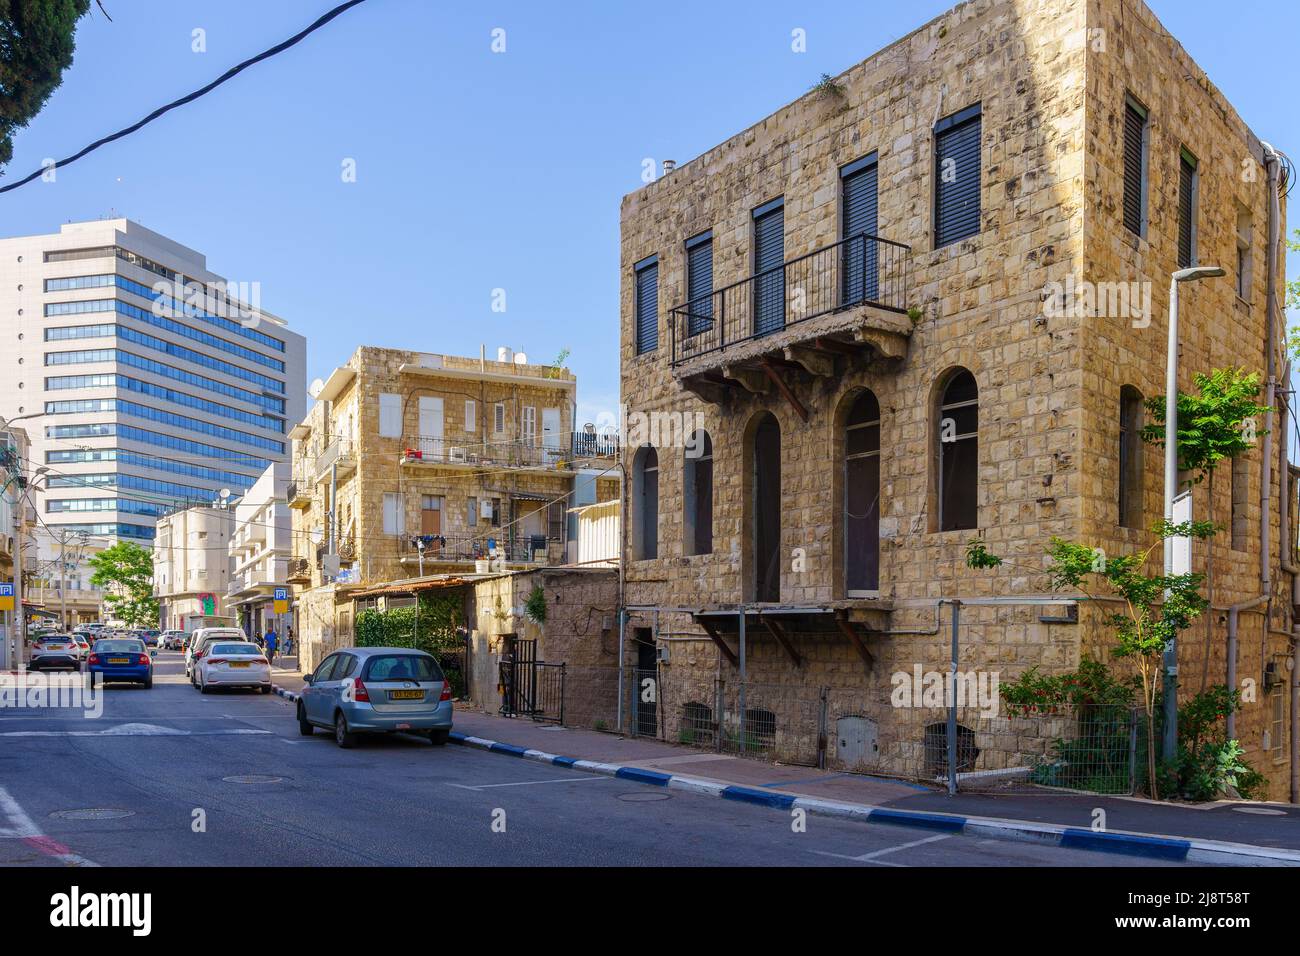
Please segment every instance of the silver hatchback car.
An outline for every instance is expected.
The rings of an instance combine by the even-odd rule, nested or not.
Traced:
[[[358,733],[408,732],[426,735],[435,746],[446,744],[453,722],[452,688],[436,659],[423,651],[397,647],[352,647],[333,652],[307,678],[296,708],[301,735],[312,736],[316,727],[333,730],[336,743],[345,749],[355,745]]]

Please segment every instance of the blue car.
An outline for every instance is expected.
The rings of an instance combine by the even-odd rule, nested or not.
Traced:
[[[100,678],[105,685],[111,682],[136,683],[141,684],[146,688],[151,688],[153,680],[153,663],[151,654],[140,639],[130,638],[98,639],[91,649],[87,663],[92,688]]]

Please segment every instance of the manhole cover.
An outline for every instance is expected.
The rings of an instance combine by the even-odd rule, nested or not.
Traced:
[[[616,795],[618,799],[628,802],[648,802],[665,800],[670,799],[672,795],[667,793],[651,791],[645,791],[643,792],[630,792]]]
[[[1233,809],[1237,812],[1260,815],[1285,816],[1286,812],[1280,809],[1257,807],[1234,807]]]
[[[237,775],[227,776],[222,778],[225,782],[229,782],[241,784],[256,784],[277,783],[282,782],[284,778],[279,776],[256,774],[248,774],[246,775]]]
[[[84,809],[74,809],[57,811],[50,814],[51,817],[78,820],[119,819],[135,815],[134,811],[124,809],[106,808],[86,808]]]

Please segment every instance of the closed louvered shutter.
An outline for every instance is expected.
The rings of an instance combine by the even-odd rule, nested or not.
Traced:
[[[1141,236],[1144,228],[1143,187],[1145,172],[1145,136],[1146,114],[1132,103],[1128,103],[1125,110],[1123,155],[1124,165],[1123,198],[1123,217],[1125,227],[1135,234]]]
[[[713,276],[712,233],[708,232],[687,241],[687,263],[688,335],[696,335],[712,327],[713,305]]]
[[[657,262],[653,257],[650,261],[644,261],[636,267],[635,276],[636,351],[638,355],[656,349],[658,344]]]
[[[845,304],[876,299],[878,290],[878,249],[874,240],[861,237],[877,235],[878,186],[878,167],[875,154],[851,165],[842,170],[843,237],[845,241],[842,247]]]
[[[1181,154],[1180,159],[1178,206],[1178,237],[1177,260],[1179,268],[1187,268],[1194,264],[1194,218],[1195,163],[1185,154]]]
[[[783,204],[781,200],[775,200],[754,211],[754,269],[757,276],[754,289],[754,334],[764,334],[784,328],[784,296],[785,280],[783,267],[784,259],[784,229]]]
[[[939,122],[935,131],[936,177],[935,204],[935,244],[938,248],[980,232],[980,167],[981,121],[980,107],[976,105]]]

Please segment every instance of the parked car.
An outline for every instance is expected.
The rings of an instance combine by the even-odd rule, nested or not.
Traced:
[[[160,643],[161,629],[145,629],[139,632],[140,637],[148,647],[159,647]]]
[[[150,652],[141,640],[133,638],[101,638],[94,643],[88,659],[88,668],[91,678],[91,687],[95,686],[97,677],[101,678],[104,684],[111,682],[126,682],[142,684],[146,689],[153,687],[153,666],[152,657],[157,651]]]
[[[246,642],[248,638],[240,627],[213,627],[195,629],[186,647],[185,668],[187,678],[197,687],[194,659],[205,641],[221,640],[225,641]]]
[[[186,639],[187,635],[184,630],[164,630],[161,635],[161,641],[163,649],[174,650],[178,650],[182,648]]]
[[[265,694],[270,692],[272,688],[270,664],[258,646],[250,642],[234,642],[217,640],[208,644],[197,659],[197,685],[202,693],[208,693],[217,687],[255,687]]]
[[[300,735],[311,736],[317,727],[333,730],[336,743],[343,748],[354,747],[358,734],[402,732],[425,734],[435,746],[445,744],[452,726],[453,712],[450,684],[435,658],[424,652],[398,647],[354,647],[339,650],[326,658],[306,680],[297,707]]]
[[[79,646],[70,634],[46,633],[38,637],[33,644],[28,669],[33,670],[66,669],[79,671],[81,667],[81,651]]]
[[[80,660],[84,662],[88,657],[93,639],[87,633],[80,631],[74,631],[71,637],[77,645]]]

